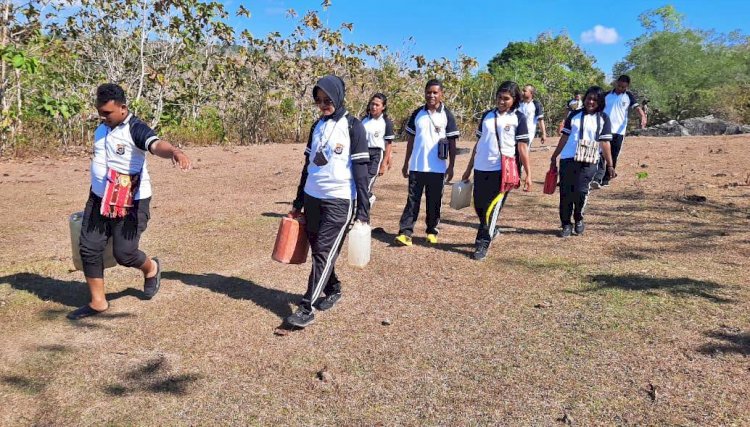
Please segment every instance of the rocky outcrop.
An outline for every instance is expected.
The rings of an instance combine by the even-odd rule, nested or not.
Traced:
[[[634,130],[631,134],[637,136],[696,136],[729,135],[750,133],[750,126],[737,124],[716,118],[712,115],[703,117],[686,119],[682,121],[671,120],[667,122],[644,129],[640,129]]]

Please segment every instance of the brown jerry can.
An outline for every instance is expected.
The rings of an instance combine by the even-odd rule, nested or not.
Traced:
[[[287,264],[301,264],[306,262],[307,256],[309,249],[309,244],[305,228],[305,219],[303,215],[293,217],[286,216],[282,218],[278,231],[275,244],[272,255],[272,259],[279,262]]]

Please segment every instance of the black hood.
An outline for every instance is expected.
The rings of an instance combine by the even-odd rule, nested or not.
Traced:
[[[323,117],[324,120],[331,118],[338,121],[346,112],[344,103],[345,95],[345,85],[342,79],[333,75],[329,75],[319,79],[312,91],[314,100],[318,90],[323,90],[333,102],[335,109],[334,113],[332,115]]]

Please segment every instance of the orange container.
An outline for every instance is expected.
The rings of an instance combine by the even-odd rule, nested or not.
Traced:
[[[306,261],[309,248],[309,244],[305,229],[305,220],[303,215],[296,217],[283,217],[279,227],[272,255],[272,259],[279,262],[287,264],[301,264]]]
[[[546,194],[554,194],[556,190],[558,178],[557,168],[550,168],[546,174],[544,183],[544,187],[543,192]]]

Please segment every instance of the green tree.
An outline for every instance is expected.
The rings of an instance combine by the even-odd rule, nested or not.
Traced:
[[[727,118],[746,122],[750,121],[748,102],[750,95],[750,38],[737,32],[724,34],[687,28],[683,25],[683,17],[672,5],[644,12],[639,18],[645,33],[629,42],[630,50],[624,60],[615,64],[613,71],[614,75],[629,74],[632,80],[632,87],[641,97],[649,98],[654,123],[672,119],[680,119],[714,113]]]
[[[533,42],[511,42],[498,54],[490,60],[487,66],[489,72],[497,83],[507,80],[515,81],[520,85],[531,84],[536,88],[538,97],[545,109],[545,115],[550,123],[556,123],[562,119],[566,111],[564,102],[569,99],[574,91],[583,91],[593,85],[604,85],[604,73],[594,66],[596,60],[584,51],[565,33],[554,35],[542,32]],[[551,130],[555,126],[547,126]]]

